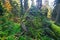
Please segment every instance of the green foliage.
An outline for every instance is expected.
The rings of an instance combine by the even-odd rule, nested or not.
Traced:
[[[0,16],[5,15],[3,14],[5,10],[0,0]]]
[[[41,40],[50,40],[52,39],[46,36],[45,36],[41,38],[43,39]]]
[[[18,16],[19,18],[20,14],[20,9],[19,4],[15,1],[11,0],[11,2],[10,2],[12,6],[12,11],[10,12],[12,12],[14,16]]]
[[[31,40],[33,39],[29,37],[25,35],[26,36],[23,36],[19,37],[19,40]]]
[[[8,36],[7,39],[8,40],[16,40],[13,35],[12,36]]]
[[[9,13],[9,12],[5,12],[5,15],[0,17],[0,38],[1,40],[54,40],[55,39],[55,40],[59,40],[59,37],[60,37],[60,27],[54,24],[54,23],[50,22],[50,20],[46,17],[46,14],[43,13],[47,12],[47,9],[37,10],[37,9],[35,9],[36,7],[32,7],[29,11],[31,11],[31,12],[26,12],[20,17],[21,20],[20,21],[23,22],[27,29],[28,31],[26,32],[22,30],[21,25],[20,23],[16,23],[16,22],[15,23],[13,19],[14,19],[15,16],[17,18],[17,15],[19,15],[20,10],[18,5],[17,2],[14,1],[12,1],[11,4],[13,6],[13,9],[12,12]],[[0,8],[2,8],[1,10],[4,11],[4,9],[2,8],[2,5],[0,5]],[[24,10],[24,9],[21,9]],[[23,13],[23,11],[22,12]],[[14,13],[16,13],[14,14]],[[21,0],[22,1],[22,0]],[[18,6],[18,7],[17,6]],[[22,8],[22,7],[21,7]],[[16,10],[15,10],[16,9]],[[12,20],[11,20],[12,19]],[[13,21],[12,20],[13,20]],[[24,33],[23,33],[24,32]]]
[[[2,36],[3,38],[4,36],[9,38],[6,40],[13,40],[15,38],[11,37],[11,35],[15,35],[16,33],[20,32],[21,28],[20,29],[20,24],[13,22],[7,19],[5,18],[7,17],[1,17],[0,20],[1,21],[0,26],[0,36],[2,40]]]

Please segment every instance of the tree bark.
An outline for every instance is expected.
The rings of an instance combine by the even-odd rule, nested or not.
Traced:
[[[58,24],[59,26],[60,22],[60,4],[56,5],[59,7],[56,9],[57,14],[56,19],[56,24]]]
[[[26,12],[28,8],[28,0],[24,0],[24,8],[25,10],[24,11]]]

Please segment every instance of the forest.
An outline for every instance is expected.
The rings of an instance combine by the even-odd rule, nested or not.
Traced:
[[[45,1],[41,0],[0,0],[0,40],[60,40],[60,0],[54,0],[54,3],[50,3],[54,5],[53,6],[51,5],[52,6],[49,5],[50,1],[48,0],[43,0]],[[44,1],[44,5],[43,3]]]

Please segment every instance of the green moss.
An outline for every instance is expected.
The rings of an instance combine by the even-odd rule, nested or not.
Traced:
[[[60,37],[60,26],[58,26],[52,23],[52,26],[51,27],[53,31],[54,31],[56,35]]]

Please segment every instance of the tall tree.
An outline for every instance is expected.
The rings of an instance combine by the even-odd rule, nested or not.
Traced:
[[[42,0],[37,0],[37,7],[39,10],[42,6]]]
[[[20,0],[20,4],[21,10],[21,15],[19,16],[23,15],[23,0]]]
[[[32,1],[32,6],[34,6],[34,0],[30,0]]]
[[[24,18],[25,13],[23,7],[24,7],[26,11],[27,9],[27,0],[24,0],[25,2],[24,1],[25,4],[23,6],[23,0],[21,0],[20,0],[21,10],[20,18],[21,20],[20,19],[21,23],[20,21],[21,27],[24,31],[27,31],[27,29],[25,25],[23,20],[25,20],[25,16]]]
[[[28,0],[24,0],[24,5],[25,13],[28,8]]]
[[[55,22],[58,26],[60,23],[60,0],[55,0],[55,5],[56,5],[53,11],[53,13],[52,17],[56,18],[55,19]],[[55,16],[54,17],[54,15],[55,15]]]

